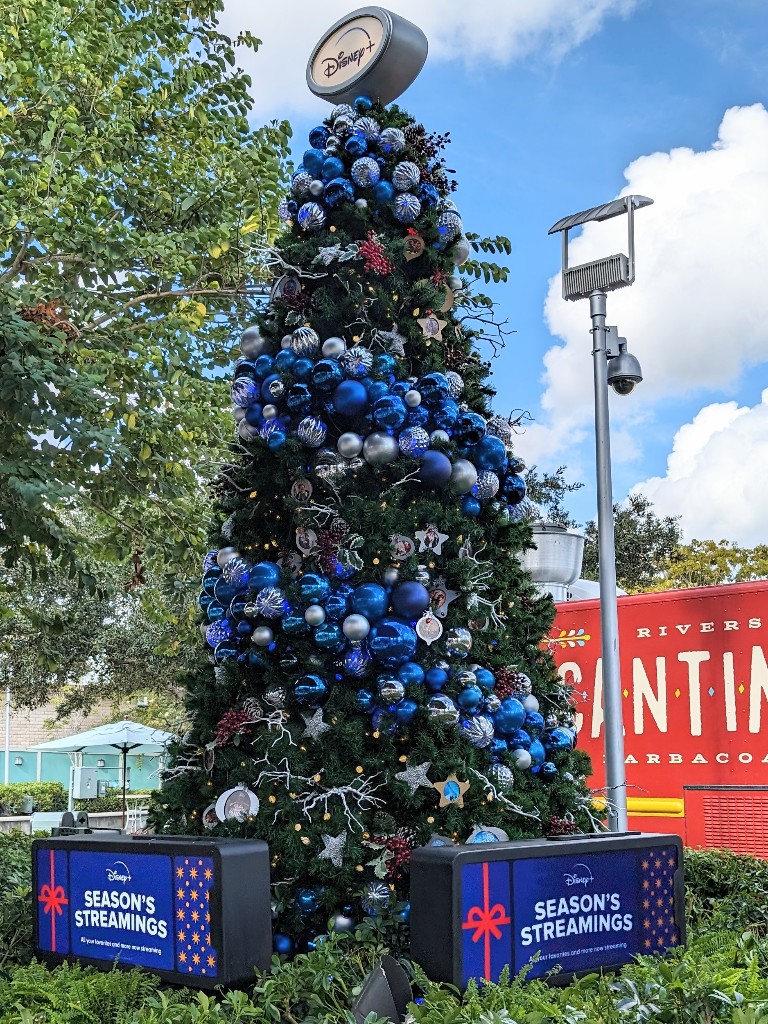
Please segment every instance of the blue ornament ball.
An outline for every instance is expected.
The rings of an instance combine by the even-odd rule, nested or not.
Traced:
[[[450,384],[445,375],[439,372],[433,372],[424,376],[418,381],[417,388],[421,396],[424,403],[431,408],[436,408],[444,403],[450,396]]]
[[[325,609],[327,618],[332,621],[340,621],[347,616],[349,609],[349,600],[347,595],[339,593],[331,593],[325,604]]]
[[[395,708],[395,716],[396,720],[399,725],[407,725],[411,723],[417,714],[419,707],[416,701],[410,698],[404,698],[398,702]]]
[[[373,625],[367,639],[368,646],[375,659],[386,666],[396,668],[413,658],[417,647],[417,635],[415,631],[408,623],[394,617],[386,617],[381,619]]]
[[[517,474],[511,474],[506,477],[502,483],[501,492],[508,504],[512,506],[518,505],[525,499],[527,491],[525,480]]]
[[[393,430],[399,428],[405,421],[408,411],[402,399],[394,395],[388,394],[377,399],[373,406],[372,413],[374,421],[378,426]]]
[[[237,642],[233,639],[221,641],[214,649],[213,656],[215,664],[220,664],[229,659],[237,657],[239,654]]]
[[[306,707],[318,707],[324,703],[328,696],[329,691],[326,681],[317,674],[307,674],[298,678],[293,687],[293,695],[298,705]]]
[[[312,360],[306,357],[301,357],[297,359],[292,368],[293,375],[299,380],[303,381],[309,378],[313,365]]]
[[[311,379],[313,384],[318,391],[322,393],[331,393],[343,379],[344,375],[343,370],[337,361],[332,359],[321,359],[314,366],[311,373]]]
[[[370,669],[372,662],[372,657],[366,646],[358,644],[344,654],[343,661],[343,669],[344,675],[353,678],[361,678],[367,675]]]
[[[573,749],[573,737],[570,731],[559,727],[550,731],[545,738],[545,749],[552,751],[561,751]]]
[[[554,763],[550,761],[545,761],[540,766],[540,773],[543,778],[548,781],[553,779],[558,775],[558,770]]]
[[[208,618],[210,622],[215,622],[225,618],[226,616],[226,611],[224,607],[221,603],[212,600],[208,606],[206,612]]]
[[[355,698],[357,704],[360,709],[366,712],[370,712],[375,708],[376,702],[375,695],[369,690],[365,689],[361,689],[357,691]]]
[[[430,448],[430,437],[426,430],[419,426],[408,426],[398,435],[398,445],[402,453],[409,457],[418,459]]]
[[[418,664],[414,662],[406,662],[397,669],[397,677],[405,686],[419,686],[424,682],[425,676],[424,669]]]
[[[490,470],[497,472],[506,465],[506,449],[502,441],[498,437],[487,435],[470,451],[468,457],[479,470]]]
[[[430,208],[435,206],[439,200],[439,193],[435,187],[430,183],[425,182],[419,186],[417,193],[423,207]]]
[[[494,722],[496,730],[501,736],[507,738],[523,725],[526,713],[521,703],[514,698],[509,697],[502,700],[498,711],[494,715]]]
[[[310,632],[310,626],[306,621],[303,614],[298,614],[290,610],[282,619],[281,624],[283,632],[292,636]]]
[[[310,130],[308,138],[311,147],[323,151],[331,133],[325,125],[319,125]]]
[[[357,380],[346,380],[338,384],[333,394],[333,404],[338,413],[345,416],[355,416],[365,411],[369,404],[369,397],[365,386]]]
[[[332,208],[339,206],[346,202],[352,202],[354,199],[354,187],[351,181],[344,177],[338,177],[329,181],[325,187],[323,197],[327,205]]]
[[[361,95],[356,97],[353,104],[355,109],[358,113],[364,113],[370,111],[373,106],[373,99],[367,95]]]
[[[314,640],[316,644],[321,650],[332,651],[340,650],[345,646],[346,640],[341,628],[337,623],[326,621],[314,629]]]
[[[457,705],[464,711],[473,714],[481,709],[483,701],[483,694],[479,687],[475,686],[470,686],[462,690],[459,694],[456,701]]]
[[[500,484],[498,476],[493,472],[489,470],[481,470],[478,474],[477,480],[472,488],[471,492],[480,502],[489,501],[497,494]]]
[[[355,378],[365,378],[373,363],[373,355],[368,349],[361,345],[355,345],[339,357],[339,362],[348,376]]]
[[[426,672],[425,679],[426,685],[429,690],[433,692],[439,692],[445,687],[448,681],[448,672],[441,668],[437,667],[433,667]]]
[[[374,188],[374,196],[377,202],[383,205],[387,205],[395,198],[395,189],[391,182],[386,180],[380,180]]]
[[[401,223],[408,224],[414,223],[421,213],[421,204],[418,198],[413,194],[406,192],[401,192],[396,195],[392,205],[392,212],[395,219]]]
[[[439,234],[444,245],[449,243],[463,234],[463,225],[460,217],[454,211],[445,211],[439,214],[437,224]]]
[[[459,415],[459,407],[455,400],[448,398],[432,410],[432,417],[437,428],[444,430],[448,430],[452,428],[456,421]]]
[[[484,668],[479,668],[475,672],[477,684],[485,690],[491,690],[495,684],[495,675],[491,670]]]
[[[519,749],[530,750],[532,739],[529,733],[523,729],[517,729],[508,737],[511,750],[512,749]]]
[[[318,573],[305,573],[298,581],[298,588],[302,603],[310,604],[323,603],[328,597],[331,590],[330,582],[327,577]]]
[[[322,168],[322,179],[327,182],[343,175],[345,169],[343,161],[337,157],[329,156],[324,161]]]
[[[470,495],[465,495],[461,500],[460,504],[461,510],[464,514],[471,516],[472,518],[476,518],[480,515],[481,509],[480,502],[474,497]]]
[[[302,159],[302,164],[305,170],[313,179],[319,177],[322,173],[324,163],[326,158],[323,152],[324,145],[320,147],[313,146],[305,152]],[[327,132],[327,128],[322,130]],[[314,130],[319,132],[319,129]]]
[[[231,625],[227,619],[223,618],[208,626],[206,630],[206,641],[211,647],[215,647],[224,640],[228,640],[232,635],[232,629]]]
[[[528,752],[529,752],[532,762],[536,765],[541,765],[546,759],[546,753],[542,744],[538,739],[534,739],[532,742]]]
[[[268,446],[269,450],[275,452],[283,448],[287,440],[287,435],[282,430],[274,430],[270,435],[268,439]]]
[[[535,735],[540,733],[544,729],[545,723],[544,717],[538,711],[527,711],[525,718],[525,726],[528,731]]]
[[[386,613],[389,606],[389,595],[385,588],[378,584],[372,583],[366,583],[355,587],[351,597],[351,607],[354,612],[365,616],[370,622],[374,622],[382,618]]]
[[[300,913],[306,915],[314,913],[319,909],[320,903],[320,895],[316,889],[308,887],[304,887],[296,890],[295,899],[295,904]]]
[[[455,425],[454,432],[455,439],[460,443],[467,446],[476,445],[485,437],[486,431],[486,422],[484,418],[477,413],[471,412],[464,412],[460,416]]]
[[[392,593],[392,605],[397,614],[409,619],[415,619],[430,606],[430,596],[428,590],[421,584],[415,581],[407,581],[396,586]]]
[[[284,933],[274,932],[272,941],[274,953],[283,956],[290,957],[294,954],[295,948],[295,944],[292,937]]]
[[[419,479],[428,486],[438,488],[445,487],[450,480],[452,467],[450,460],[444,453],[429,449],[423,456],[418,474]]]
[[[301,228],[307,231],[312,232],[320,230],[326,222],[326,214],[324,209],[318,202],[307,202],[300,207],[298,211],[298,222]]]
[[[286,403],[288,407],[292,412],[301,413],[308,413],[311,405],[312,396],[308,386],[303,383],[296,383],[291,386],[286,397]],[[295,361],[297,364],[304,361],[299,359]]]

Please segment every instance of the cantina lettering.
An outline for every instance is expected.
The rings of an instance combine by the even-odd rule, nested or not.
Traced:
[[[351,65],[355,65],[359,68],[367,53],[375,49],[375,45],[371,40],[367,44],[347,54],[343,49],[334,57],[328,57],[323,60],[323,75],[327,78],[332,78],[340,69],[344,69]]]

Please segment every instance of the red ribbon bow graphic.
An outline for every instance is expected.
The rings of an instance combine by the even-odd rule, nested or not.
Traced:
[[[50,849],[50,883],[45,883],[41,886],[37,901],[42,904],[44,913],[51,915],[51,950],[56,951],[56,941],[55,926],[56,914],[63,915],[63,907],[69,903],[63,886],[55,884],[55,873],[54,850]]]
[[[475,929],[471,937],[473,942],[477,942],[484,938],[484,979],[491,981],[490,938],[498,939],[502,938],[501,926],[511,923],[510,917],[506,914],[504,906],[500,903],[489,906],[489,879],[488,862],[482,865],[483,871],[483,907],[475,906],[468,911],[467,919],[462,925],[463,930]]]

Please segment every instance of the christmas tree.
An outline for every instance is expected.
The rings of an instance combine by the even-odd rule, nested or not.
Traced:
[[[288,228],[269,257],[277,278],[269,305],[243,333],[232,386],[237,438],[215,487],[222,526],[206,559],[200,601],[209,660],[189,682],[190,731],[177,749],[155,814],[164,830],[265,839],[270,847],[277,951],[305,950],[319,931],[350,929],[367,916],[402,924],[408,920],[408,859],[416,845],[494,841],[578,830],[589,822],[585,756],[576,751],[572,709],[543,644],[555,611],[522,570],[518,556],[530,543],[525,484],[511,422],[490,412],[489,368],[478,351],[483,325],[473,330],[472,311],[483,308],[456,271],[471,255],[443,154],[447,138],[431,134],[395,106],[383,108],[364,97],[339,107],[315,130],[280,213]]]

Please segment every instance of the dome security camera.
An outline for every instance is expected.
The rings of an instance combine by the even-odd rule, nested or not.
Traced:
[[[619,338],[619,353],[608,360],[607,382],[618,395],[624,396],[629,395],[643,378],[639,362],[636,357],[628,352],[626,339]]]

